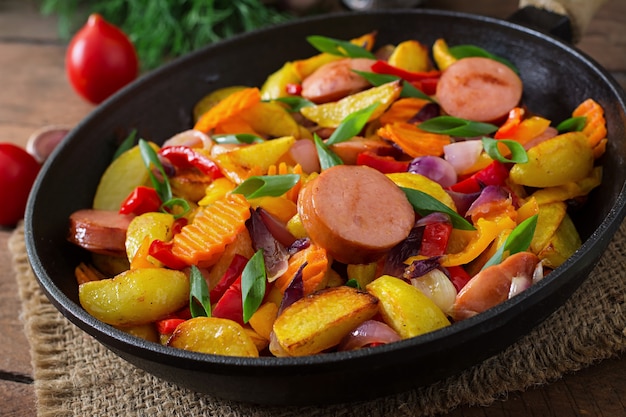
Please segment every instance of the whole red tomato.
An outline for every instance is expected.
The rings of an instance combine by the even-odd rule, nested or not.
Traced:
[[[73,38],[68,47],[66,55],[66,69],[69,80],[74,89],[83,97],[94,104],[98,104],[127,84],[135,79],[138,73],[138,58],[134,47],[128,38],[120,29],[104,20],[99,14],[93,13],[89,18],[86,24]]]
[[[1,198],[0,209],[0,225],[5,226],[13,226],[23,217],[29,193],[33,183],[39,171],[40,166],[33,156],[28,153],[22,148],[10,143],[0,143],[0,194]]]

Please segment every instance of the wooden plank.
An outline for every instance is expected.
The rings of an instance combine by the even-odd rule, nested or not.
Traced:
[[[2,94],[3,109],[0,113],[0,129],[3,133],[3,140],[21,144],[25,144],[31,133],[44,126],[56,124],[73,126],[94,108],[74,93],[65,76],[64,67],[64,46],[50,44],[0,43],[0,64],[1,72],[11,76],[0,76],[0,90]]]
[[[24,384],[2,380],[0,378],[0,414],[4,417],[16,417],[35,416],[36,414],[35,399],[34,389],[32,384]]]

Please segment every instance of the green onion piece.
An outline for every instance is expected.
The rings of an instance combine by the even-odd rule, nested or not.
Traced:
[[[401,78],[397,76],[386,74],[381,74],[356,70],[351,70],[365,79],[374,86],[378,86],[399,80],[401,80]],[[402,85],[401,97],[409,97],[420,98],[431,101],[435,100],[421,91],[408,82],[403,82]]]
[[[134,128],[131,132],[120,145],[117,149],[113,157],[113,160],[117,159],[120,155],[129,150],[135,145],[135,140],[137,132],[138,131]]]
[[[431,196],[421,191],[409,188],[400,187],[406,195],[408,200],[419,215],[424,216],[432,213],[439,212],[449,215],[454,228],[462,230],[475,230],[474,226],[464,218],[447,206]]]
[[[140,154],[146,167],[148,170],[151,181],[162,202],[169,201],[172,197],[172,193],[168,178],[160,161],[154,149],[150,146],[148,142],[142,139],[139,139]],[[163,180],[159,180],[152,171],[152,165],[159,171]]]
[[[362,47],[354,44],[348,41],[345,41],[323,36],[314,35],[306,38],[311,45],[321,52],[325,52],[330,54],[352,58],[365,58],[376,59],[373,54]]]
[[[300,178],[300,174],[285,174],[283,175],[255,176],[250,177],[234,189],[232,192],[238,194],[242,194],[248,199],[270,196],[281,196],[297,184]]]
[[[266,275],[265,264],[262,250],[258,250],[247,263],[242,273],[241,282],[243,313],[243,320],[246,324],[261,304],[265,294],[266,283]]]
[[[259,143],[264,142],[264,139],[256,135],[250,134],[225,134],[221,135],[212,135],[212,140],[218,144],[239,144],[243,143],[248,144]]]
[[[192,317],[198,317],[202,316],[207,317],[211,317],[211,308],[209,290],[206,282],[203,276],[199,270],[195,265],[192,265],[190,271],[190,301],[189,305]]]
[[[470,57],[483,57],[492,59],[501,63],[507,66],[516,73],[519,74],[519,71],[515,65],[510,61],[506,59],[491,53],[482,48],[475,45],[458,45],[449,48],[449,53],[457,59],[460,59]]]
[[[585,126],[587,118],[586,116],[581,116],[577,117],[572,117],[565,120],[560,123],[556,126],[557,131],[560,133],[573,132],[582,131]]]
[[[376,102],[368,106],[352,113],[343,119],[341,123],[326,142],[327,145],[331,145],[347,141],[359,134],[380,103]]]
[[[538,215],[535,215],[525,220],[516,227],[513,230],[506,240],[505,242],[487,262],[482,269],[484,269],[490,266],[498,264],[502,261],[503,254],[507,251],[509,252],[509,256],[513,254],[527,250],[531,243],[536,227]]]
[[[498,140],[492,138],[484,137],[482,139],[483,148],[492,159],[505,163],[528,163],[528,155],[522,145],[518,141],[504,139]],[[509,158],[504,157],[501,153],[498,146],[499,142],[503,144],[511,151],[511,157]]]
[[[356,279],[350,279],[346,281],[345,285],[349,287],[351,287],[360,290],[362,289],[359,283]]]
[[[320,163],[321,170],[327,169],[337,165],[343,165],[343,162],[340,157],[333,152],[322,140],[315,132],[313,137],[317,152]]]
[[[190,206],[189,202],[182,198],[173,198],[161,204],[160,210],[164,212],[172,214],[175,219],[181,218],[188,214],[191,210],[191,206]],[[181,209],[178,213],[174,213],[174,207],[180,207]]]
[[[418,127],[422,130],[433,133],[444,134],[459,137],[473,137],[487,135],[497,131],[498,126],[492,124],[472,121],[451,116],[438,116],[420,123]]]
[[[302,108],[315,106],[315,103],[309,100],[305,99],[301,97],[292,97],[280,97],[273,100],[287,104],[289,112],[299,112]]]

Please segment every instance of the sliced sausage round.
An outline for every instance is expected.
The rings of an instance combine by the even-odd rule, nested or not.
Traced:
[[[372,85],[369,82],[352,70],[355,70],[367,72],[371,71],[371,67],[375,61],[367,58],[344,58],[323,65],[302,81],[302,97],[319,104],[338,100],[346,96],[363,90]]]
[[[437,86],[436,97],[443,110],[449,115],[469,120],[481,122],[492,122],[506,116],[511,109],[518,105],[522,95],[523,87],[521,79],[511,68],[495,60],[482,57],[470,57],[461,59],[450,66],[443,72]]]
[[[305,229],[311,240],[328,251],[333,258],[340,262],[348,264],[363,264],[375,261],[408,236],[415,222],[415,214],[413,208],[402,191],[388,178],[377,170],[364,166],[339,165],[326,170],[304,187],[298,199],[298,211]]]
[[[134,216],[120,214],[115,211],[88,209],[83,209],[75,212],[70,215],[70,222],[68,236],[69,241],[92,252],[108,255],[119,256],[126,256],[126,250],[125,246],[126,234],[129,225]]]

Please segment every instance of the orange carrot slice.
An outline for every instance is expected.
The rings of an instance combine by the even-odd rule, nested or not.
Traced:
[[[592,148],[594,148],[607,136],[606,122],[603,109],[599,104],[592,99],[588,99],[583,102],[573,111],[572,116],[577,117],[585,116],[587,119],[584,127],[582,131],[587,137]]]
[[[228,194],[223,198],[204,208],[195,216],[194,220],[173,237],[172,253],[176,256],[190,265],[199,265],[205,267],[211,266],[216,263],[224,252],[226,245],[232,243],[245,227],[245,222],[250,216],[250,206],[247,200],[241,194]]]
[[[75,275],[78,285],[82,284],[86,282],[97,281],[104,278],[100,273],[91,266],[81,262],[75,269]]]
[[[325,287],[327,278],[327,274],[330,264],[329,258],[325,249],[312,243],[308,248],[301,250],[290,257],[287,271],[274,281],[274,285],[283,293],[294,277],[300,267],[307,261],[307,264],[302,271],[302,275],[304,287],[304,295],[307,295]]]
[[[377,131],[378,135],[397,144],[405,153],[414,158],[420,156],[430,155],[437,156],[442,156],[444,146],[450,143],[450,137],[446,135],[426,132],[411,124],[400,122],[396,122],[382,127]]]
[[[253,88],[246,88],[235,92],[231,94],[218,103],[199,118],[194,127],[194,129],[207,133],[216,128],[221,123],[231,118],[261,101],[261,97],[259,89],[255,87]]]
[[[402,98],[393,103],[389,109],[381,116],[379,120],[382,125],[398,122],[406,122],[416,115],[429,101],[424,99],[411,97],[409,98]]]

